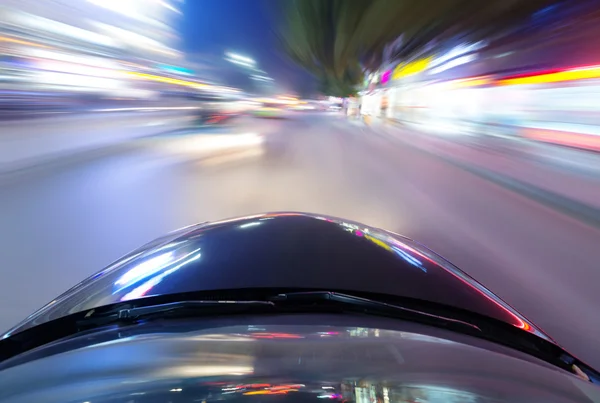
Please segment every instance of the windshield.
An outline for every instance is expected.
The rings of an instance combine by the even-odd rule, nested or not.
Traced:
[[[600,368],[600,350],[597,346],[600,272],[600,57],[596,44],[600,22],[600,4],[593,0],[0,0],[0,296],[0,335],[20,323],[21,329],[98,306],[184,292],[263,288],[317,289],[428,302],[499,319],[531,332],[547,335],[575,356]],[[167,241],[130,254],[134,249],[183,226],[245,216],[243,223],[192,230],[194,237]],[[308,213],[294,221],[253,215],[289,211]],[[390,241],[384,229],[410,238]],[[329,222],[314,217],[345,217]],[[421,243],[437,254],[422,253]]]

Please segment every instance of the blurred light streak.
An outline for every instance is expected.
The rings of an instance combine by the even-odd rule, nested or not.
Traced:
[[[161,282],[162,278],[157,277],[149,280],[142,284],[141,286],[137,287],[130,292],[125,295],[121,298],[121,301],[125,301],[130,300],[142,298],[145,295],[155,286]]]
[[[418,268],[424,272],[426,273],[427,269],[423,266],[422,262],[412,256],[403,250],[397,247],[393,246],[392,247],[392,248],[400,258],[404,259],[406,262]]]
[[[119,64],[112,60],[99,57],[75,54],[62,51],[50,50],[31,49],[26,52],[26,54],[35,58],[40,62],[49,61],[47,60],[66,62],[79,65],[86,68],[90,67],[110,69],[118,69]],[[41,59],[48,59],[46,60],[39,60]]]
[[[153,274],[159,271],[174,260],[174,253],[171,251],[151,258],[135,266],[123,274],[115,283],[115,285],[125,287]]]
[[[147,0],[89,0],[87,1],[95,5],[137,20],[143,20],[148,18],[145,12],[146,8],[153,5]],[[157,0],[152,2],[179,13],[181,12],[165,1]]]
[[[392,75],[392,79],[395,80],[409,76],[414,75],[426,70],[434,58],[430,57],[419,59],[412,62],[399,64],[394,70]]]
[[[267,390],[260,390],[256,391],[251,391],[243,393],[243,395],[277,395],[286,394],[291,391],[298,391],[296,390],[279,390],[275,391]]]
[[[206,166],[210,166],[221,165],[234,162],[241,162],[239,161],[255,158],[261,158],[264,154],[264,150],[261,148],[255,147],[253,148],[233,151],[212,157],[207,157],[201,160],[199,164]]]
[[[382,84],[385,84],[390,80],[392,72],[393,71],[389,70],[387,71],[386,71],[382,74],[381,81]]]
[[[29,41],[18,39],[8,37],[4,36],[0,36],[0,42],[6,42],[20,44],[28,46],[43,48],[51,48],[48,46],[37,43],[34,43]]]
[[[364,237],[372,242],[378,246],[388,251],[392,251],[391,247],[385,242],[375,238],[369,235],[364,235]]]
[[[106,112],[129,111],[150,111],[171,110],[195,110],[200,108],[193,106],[169,107],[156,107],[134,107],[112,108],[94,109],[93,112]]]
[[[72,40],[88,42],[97,45],[101,45],[109,47],[115,47],[116,43],[113,39],[103,35],[67,24],[39,16],[21,12],[10,16],[12,21],[21,28],[31,29],[37,32],[55,34],[61,37],[66,37]]]
[[[525,128],[522,132],[523,136],[528,139],[551,143],[591,150],[600,151],[600,136],[579,133],[540,129]]]
[[[182,74],[187,76],[191,76],[195,74],[192,70],[181,67],[176,66],[164,65],[160,65],[159,68],[170,73],[178,74]]]
[[[255,80],[264,81],[274,81],[274,79],[269,77],[256,75],[252,75],[250,78]]]
[[[455,80],[449,83],[455,88],[463,88],[483,86],[492,84],[493,80],[489,78],[481,77],[475,77],[475,78]]]
[[[305,337],[300,335],[287,333],[252,333],[252,337],[258,339],[302,339]]]
[[[189,377],[207,377],[214,376],[237,375],[246,375],[251,374],[255,371],[251,364],[246,366],[240,365],[225,365],[223,364],[217,365],[210,363],[198,363],[197,365],[159,366],[155,369],[155,375],[168,379],[173,379]]]
[[[487,43],[482,41],[471,44],[462,44],[455,47],[446,53],[438,57],[433,59],[429,64],[429,68],[435,67],[450,61],[454,59],[467,53],[475,51],[485,47]]]
[[[238,60],[232,59],[226,59],[229,61],[235,64],[242,65],[240,66],[251,68],[255,65],[247,63]]]
[[[217,88],[217,87],[210,85],[196,82],[188,81],[161,76],[143,73],[127,71],[124,71],[125,74],[132,76],[139,79],[144,79],[159,82],[172,84],[186,86],[194,88]]]
[[[545,339],[549,338],[533,326],[523,317],[514,313],[504,301],[497,297],[488,289],[479,283],[473,281],[473,279],[456,267],[450,265],[446,265],[448,273],[452,275],[459,280],[470,286],[504,311],[513,319],[512,325],[539,336]],[[400,242],[393,238],[389,238],[390,241],[397,246],[429,261],[435,265],[439,264],[436,260],[408,245]],[[389,232],[395,235],[399,235],[391,231]]]
[[[600,136],[600,126],[593,125],[589,125],[573,124],[556,122],[548,123],[544,124],[544,123],[535,122],[533,123],[527,123],[525,127],[531,129],[537,129],[568,133],[581,134],[595,136]]]
[[[600,66],[587,66],[585,67],[580,67],[568,69],[556,72],[546,73],[538,74],[540,73],[533,73],[528,76],[523,76],[515,78],[510,78],[502,79],[497,82],[498,85],[520,85],[543,84],[578,80],[593,79],[600,78]]]
[[[182,12],[164,0],[157,0],[162,6],[176,13],[181,14],[182,14]]]
[[[433,68],[429,71],[429,74],[437,74],[449,69],[471,62],[477,59],[477,55],[473,54],[469,54],[449,61],[437,67]]]
[[[81,76],[89,76],[111,78],[124,78],[126,77],[122,72],[105,68],[84,66],[72,63],[56,61],[41,60],[36,63],[37,67],[44,70],[50,70],[58,72],[75,74]]]
[[[123,42],[128,45],[133,46],[142,50],[154,52],[166,55],[172,57],[177,57],[179,53],[158,41],[141,34],[103,23],[95,22],[94,25],[114,37],[118,38],[120,42]]]
[[[248,57],[237,54],[230,52],[226,52],[226,56],[232,60],[230,61],[235,61],[240,62],[253,66],[257,63],[252,59]]]
[[[140,298],[146,295],[153,287],[157,285],[167,276],[178,270],[191,262],[196,260],[200,258],[201,254],[199,252],[200,249],[197,249],[187,255],[183,258],[193,256],[188,259],[158,275],[150,279],[140,286],[123,296],[120,300],[125,301]],[[176,261],[182,261],[180,259]]]

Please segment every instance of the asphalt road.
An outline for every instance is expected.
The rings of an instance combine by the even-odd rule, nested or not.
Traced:
[[[265,154],[246,153],[199,160],[191,148],[178,145],[182,137],[173,135],[140,140],[29,169],[0,179],[0,254],[3,264],[0,292],[4,308],[0,312],[0,328],[7,328],[78,281],[135,247],[170,230],[195,222],[275,210],[297,210],[335,215],[387,228],[423,242],[489,287],[583,359],[600,368],[600,350],[596,335],[600,333],[600,318],[595,307],[600,306],[600,230],[554,210],[390,137],[349,123],[335,114],[298,114],[286,120],[239,118],[230,131],[262,134],[267,142]]]

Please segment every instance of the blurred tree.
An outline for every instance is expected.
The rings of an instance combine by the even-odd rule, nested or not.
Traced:
[[[283,3],[283,17],[277,30],[284,52],[296,63],[309,71],[319,79],[321,91],[326,95],[343,96],[354,94],[359,84],[363,82],[365,71],[373,71],[382,65],[385,47],[397,39],[393,49],[388,48],[387,56],[393,60],[405,60],[424,52],[433,52],[455,41],[474,41],[490,37],[515,24],[526,22],[535,11],[559,1],[556,0],[431,0],[288,0]]]

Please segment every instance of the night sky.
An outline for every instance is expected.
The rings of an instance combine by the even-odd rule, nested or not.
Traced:
[[[223,61],[224,51],[230,51],[250,57],[257,61],[259,68],[265,71],[276,80],[276,84],[284,92],[303,92],[307,88],[314,88],[314,82],[309,74],[293,64],[278,49],[278,43],[273,28],[279,17],[277,8],[272,4],[286,0],[187,0],[183,8],[184,18],[180,28],[183,44],[183,50],[188,54],[188,58],[194,62],[206,64],[206,69],[215,71],[214,78],[220,78],[230,85],[245,87],[249,81],[246,73],[236,66]]]

